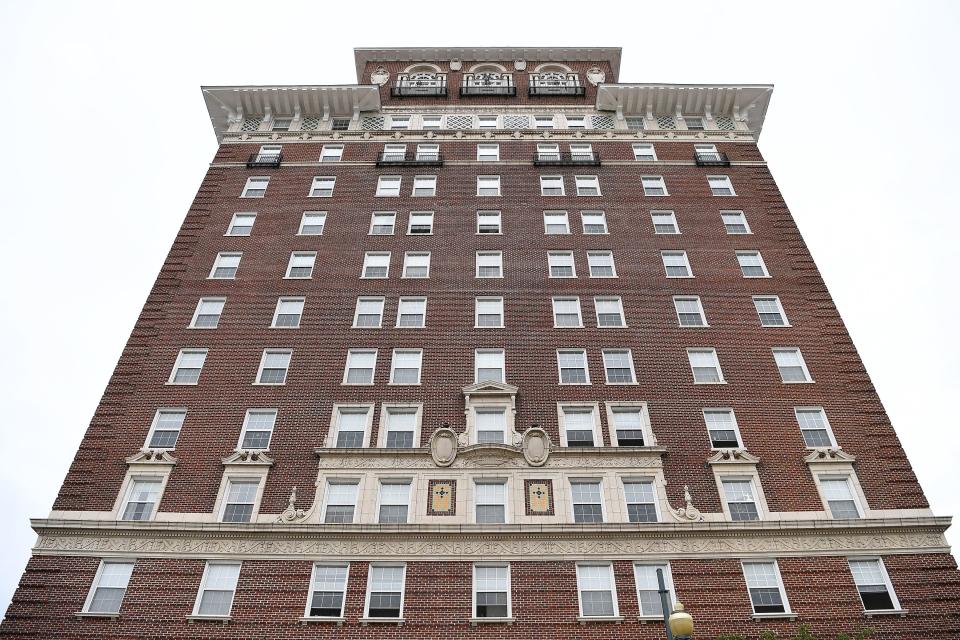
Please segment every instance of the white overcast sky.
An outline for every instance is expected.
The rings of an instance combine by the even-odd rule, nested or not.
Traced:
[[[960,174],[960,83],[957,79],[960,2],[685,2],[673,9],[662,2],[579,3],[522,3],[487,0],[475,8],[448,2],[336,5],[314,2],[63,2],[0,0],[0,97],[3,150],[0,154],[0,338],[3,342],[0,382],[5,417],[0,430],[0,513],[4,515],[0,561],[0,612],[10,600],[35,539],[27,518],[46,516],[100,397],[216,147],[199,88],[201,84],[334,84],[355,82],[353,46],[623,46],[622,82],[714,83],[772,83],[776,84],[760,146],[838,306],[936,514],[960,512],[960,472],[956,397],[960,387],[958,275],[960,218],[955,196]],[[960,524],[948,536],[960,543]]]

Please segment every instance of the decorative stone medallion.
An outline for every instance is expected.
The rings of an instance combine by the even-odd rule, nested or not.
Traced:
[[[525,491],[525,508],[526,515],[541,516],[552,516],[555,514],[553,498],[552,481],[546,480],[524,479]]]
[[[456,480],[430,480],[428,484],[429,493],[427,507],[427,516],[453,516],[456,512]]]
[[[455,58],[450,60],[449,67],[451,71],[458,71],[462,69],[462,60]]]
[[[390,77],[389,73],[383,66],[379,66],[371,73],[370,78],[371,82],[379,86],[382,86],[387,83]]]
[[[526,61],[523,59],[518,59],[514,61],[514,66],[515,70],[519,71],[523,71],[526,67]]]
[[[522,439],[522,449],[525,460],[532,466],[541,466],[545,464],[549,456],[551,448],[551,443],[548,434],[542,429],[538,427],[531,427],[524,432]]]
[[[586,75],[587,79],[591,84],[595,86],[605,81],[605,74],[599,67],[595,66],[587,70]]]
[[[457,455],[458,443],[458,436],[451,428],[443,427],[434,432],[430,440],[430,449],[431,455],[434,461],[438,466],[445,467],[452,464]]]

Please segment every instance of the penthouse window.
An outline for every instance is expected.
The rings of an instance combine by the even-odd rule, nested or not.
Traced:
[[[332,197],[336,180],[336,176],[318,176],[313,178],[313,182],[310,190],[309,197]]]

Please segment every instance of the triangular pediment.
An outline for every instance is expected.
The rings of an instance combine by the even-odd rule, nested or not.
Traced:
[[[505,383],[493,381],[483,381],[463,386],[462,391],[464,395],[508,395],[512,396],[516,395],[518,391],[518,387]]]

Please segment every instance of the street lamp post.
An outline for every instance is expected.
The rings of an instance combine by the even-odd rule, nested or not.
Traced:
[[[670,606],[669,593],[666,588],[662,569],[657,569],[658,588],[663,612],[666,636],[668,640],[691,640],[693,631],[693,620],[691,615],[686,613],[682,604],[677,602],[674,608]],[[668,617],[668,611],[672,611]]]
[[[668,620],[668,612],[672,612],[672,607],[669,598],[669,593],[665,586],[663,570],[657,567],[656,572],[658,583],[658,588],[662,609],[667,640],[674,640],[674,638]]]

